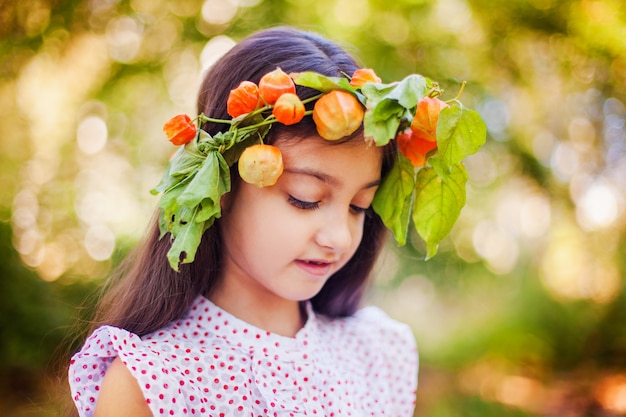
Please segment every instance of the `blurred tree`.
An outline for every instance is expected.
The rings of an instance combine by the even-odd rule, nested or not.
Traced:
[[[48,387],[47,371],[56,371],[56,364],[50,361],[55,354],[63,354],[68,334],[70,317],[79,318],[75,308],[81,304],[87,293],[93,290],[94,281],[76,281],[71,285],[43,282],[35,272],[24,267],[11,243],[12,232],[10,226],[4,222],[0,222],[0,274],[3,278],[0,283],[0,365],[0,415],[6,416],[17,415],[19,410],[30,413],[34,410],[47,408],[45,391]],[[83,311],[81,316],[88,316],[87,312]]]

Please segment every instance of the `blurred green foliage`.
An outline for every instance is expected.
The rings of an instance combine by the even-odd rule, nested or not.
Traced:
[[[391,248],[384,257],[371,300],[414,327],[421,353],[421,370],[416,415],[432,417],[473,416],[626,416],[626,241],[626,11],[621,0],[369,0],[0,0],[0,180],[0,414],[4,416],[53,416],[60,406],[56,395],[65,385],[63,370],[91,306],[78,308],[141,235],[156,202],[147,191],[156,184],[171,151],[159,128],[173,113],[193,112],[201,73],[223,49],[255,30],[281,23],[318,31],[350,47],[361,61],[388,82],[415,71],[439,81],[450,99],[467,80],[463,102],[483,114],[489,129],[488,145],[466,163],[470,176],[467,205],[458,224],[435,258],[423,263],[424,251],[416,238],[403,248]]]

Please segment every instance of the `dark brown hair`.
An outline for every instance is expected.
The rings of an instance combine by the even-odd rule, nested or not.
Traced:
[[[205,232],[193,263],[181,265],[180,272],[176,273],[169,265],[166,256],[170,246],[168,235],[159,240],[158,222],[155,216],[145,240],[118,270],[110,280],[100,304],[93,326],[108,324],[124,328],[139,335],[150,333],[183,316],[198,295],[209,295],[220,275],[222,264],[219,247],[221,240],[219,220]],[[287,73],[311,70],[330,76],[351,75],[358,67],[355,59],[342,48],[318,35],[289,28],[280,27],[264,30],[250,36],[239,43],[215,64],[205,76],[198,99],[198,111],[214,118],[227,119],[226,103],[229,92],[245,79],[258,83],[261,76],[279,67]],[[354,256],[342,269],[332,276],[322,289],[311,301],[316,312],[333,317],[352,315],[359,305],[369,275],[381,247],[384,227],[376,214],[371,211],[366,217],[362,240]],[[281,131],[294,138],[304,138],[316,132],[310,117],[294,126],[273,128],[265,142],[271,143]],[[395,150],[394,145],[384,148],[383,175],[390,169]],[[317,92],[299,86],[297,93],[301,98],[310,97]],[[212,135],[225,127],[209,123],[202,127]],[[239,178],[235,168],[231,170],[234,191]],[[363,140],[361,132],[353,137]]]

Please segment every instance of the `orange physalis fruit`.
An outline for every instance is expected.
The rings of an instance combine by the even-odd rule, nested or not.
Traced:
[[[279,122],[285,125],[291,125],[300,122],[304,116],[305,110],[305,106],[296,94],[286,93],[280,96],[274,105],[272,112],[273,114]]]
[[[185,114],[181,114],[171,118],[171,119],[164,124],[163,129],[169,140],[169,141],[175,145],[183,145],[193,140],[196,136],[196,127],[189,116]]]
[[[374,82],[381,83],[381,78],[377,76],[373,69],[367,68],[356,69],[350,80],[350,85],[354,87],[359,87],[368,82]]]
[[[334,90],[320,97],[314,105],[313,118],[318,134],[325,139],[330,140],[336,140],[352,134],[360,127],[363,120],[364,112],[363,107],[356,97],[350,93],[340,90]]]
[[[289,93],[295,94],[296,91],[294,82],[290,76],[279,68],[264,75],[259,82],[259,91],[261,96],[265,103],[272,105],[275,103],[282,94]]]
[[[419,131],[423,132],[428,140],[435,141],[436,139],[436,131],[438,122],[439,114],[443,108],[448,107],[448,104],[438,98],[424,97],[418,104],[416,113],[411,125],[411,129],[414,131]]]
[[[240,177],[246,182],[261,188],[267,186],[274,185],[283,171],[283,164],[282,155],[279,149],[273,145],[257,144],[248,147],[244,150],[238,161],[238,169]]]
[[[426,161],[426,155],[431,151],[437,147],[436,141],[432,141],[425,135],[411,130],[407,130],[396,137],[398,148],[402,154],[408,158],[413,166],[420,167],[424,165]]]
[[[231,117],[235,118],[241,115],[246,114],[254,110],[258,107],[260,100],[260,95],[258,86],[254,83],[249,81],[242,81],[238,87],[230,91],[227,102],[227,112]]]

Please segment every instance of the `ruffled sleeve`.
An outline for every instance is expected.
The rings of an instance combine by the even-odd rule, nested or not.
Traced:
[[[151,342],[143,340],[135,334],[122,329],[110,326],[102,326],[94,331],[88,338],[81,350],[72,357],[69,369],[69,380],[72,396],[81,417],[92,417],[102,381],[108,368],[115,358],[119,357],[137,381],[152,412],[156,415],[161,414],[160,404],[165,402],[172,404],[174,415],[183,415],[186,411],[183,397],[175,374],[178,373],[176,368],[167,368],[159,353],[151,348]]]

